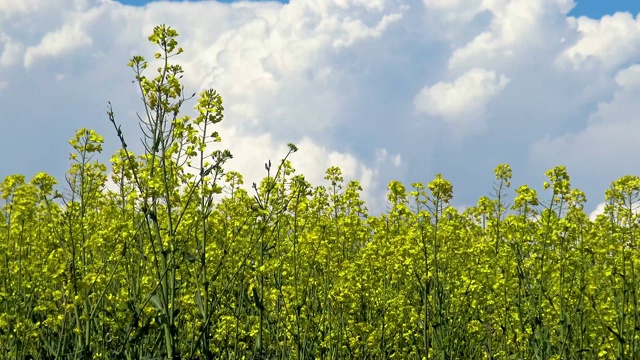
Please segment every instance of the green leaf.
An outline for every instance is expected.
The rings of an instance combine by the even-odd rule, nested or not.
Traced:
[[[203,316],[204,316],[204,312],[201,295],[200,290],[197,290],[196,292],[195,299],[198,309],[200,315]]]
[[[256,288],[254,287],[252,292],[255,304],[259,309],[264,310],[264,306],[259,296]]]
[[[165,312],[164,307],[158,295],[157,294],[152,296],[151,297],[150,299],[158,311],[160,311],[164,316]]]

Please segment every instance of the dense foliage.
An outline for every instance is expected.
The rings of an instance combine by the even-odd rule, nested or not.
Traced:
[[[212,128],[222,120],[222,99],[214,90],[203,91],[196,103],[197,117],[179,116],[185,97],[179,81],[183,69],[168,61],[179,52],[176,31],[159,25],[149,39],[161,48],[156,58],[163,63],[153,80],[143,75],[148,63],[139,55],[130,60],[145,104],[143,123],[145,150],[141,156],[130,151],[112,110],[108,114],[122,147],[111,159],[110,169],[92,157],[102,149],[103,138],[92,130],[80,129],[69,143],[73,149],[64,192],[55,191],[56,179],[42,172],[29,181],[19,174],[6,177],[0,186],[3,203],[0,217],[0,353],[11,359],[445,359],[579,359],[640,357],[637,264],[640,258],[637,241],[639,177],[622,177],[607,190],[605,213],[592,222],[584,212],[585,194],[571,187],[566,169],[559,166],[547,172],[545,202],[526,184],[515,190],[513,202],[507,203],[512,172],[507,164],[496,167],[493,197],[484,197],[461,213],[452,206],[453,186],[439,175],[427,185],[390,182],[388,189],[389,210],[380,216],[368,215],[357,181],[345,182],[338,167],[326,171],[327,186],[313,186],[294,171],[287,157],[297,150],[294,144],[281,162],[265,164],[266,177],[247,192],[241,174],[222,169],[231,154],[223,149],[205,153],[222,139]]]

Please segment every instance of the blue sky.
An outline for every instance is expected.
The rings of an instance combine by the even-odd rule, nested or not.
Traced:
[[[640,22],[637,1],[580,1],[574,9],[572,0],[517,0],[493,1],[465,0],[291,0],[286,6],[277,2],[254,2],[237,5],[206,1],[125,6],[101,0],[32,0],[3,2],[0,31],[0,154],[11,154],[0,161],[0,179],[17,172],[30,178],[41,170],[54,175],[64,187],[64,175],[69,166],[69,140],[80,127],[92,128],[105,137],[104,152],[97,159],[106,163],[119,144],[105,113],[110,100],[134,151],[141,151],[136,114],[141,108],[130,70],[125,65],[134,53],[152,58],[154,50],[145,40],[155,25],[165,23],[176,29],[185,52],[176,59],[185,69],[184,85],[191,93],[214,87],[224,98],[225,118],[217,130],[235,157],[228,167],[243,174],[248,185],[264,176],[264,163],[284,156],[289,141],[301,148],[291,159],[295,168],[314,184],[321,184],[327,167],[340,166],[346,178],[361,181],[369,208],[384,211],[386,186],[390,180],[427,183],[440,173],[454,184],[454,205],[460,208],[475,204],[480,196],[491,195],[495,165],[510,163],[513,170],[513,190],[524,183],[540,191],[542,200],[549,197],[542,189],[545,171],[557,165],[566,165],[574,186],[587,192],[589,213],[598,208],[610,183],[623,175],[639,173],[637,155],[640,151]],[[185,106],[185,114],[193,114],[191,105]]]
[[[626,0],[580,0],[576,2],[576,7],[569,14],[573,16],[587,16],[593,18],[599,18],[605,15],[610,15],[620,11],[626,11],[637,15],[640,11],[640,1]],[[120,0],[118,1],[124,4],[137,6],[141,6],[157,0]],[[220,2],[227,3],[234,2],[234,0],[219,0]],[[279,2],[284,3],[288,3],[288,0],[276,0]],[[169,0],[178,2],[183,0]]]
[[[640,12],[640,1],[626,0],[578,0],[576,6],[570,14],[574,16],[587,16],[593,18],[599,18],[605,15],[610,15],[619,11],[626,11],[635,15]]]

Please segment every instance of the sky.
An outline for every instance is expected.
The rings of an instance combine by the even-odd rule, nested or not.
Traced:
[[[161,1],[162,0],[120,0],[122,1],[117,1],[119,2],[126,5],[139,6],[143,6],[149,3]],[[217,1],[223,3],[227,3],[238,2],[234,0],[220,0],[222,1]],[[184,0],[169,0],[167,1],[174,2],[184,2]],[[282,3],[288,3],[288,1],[282,0],[273,0]],[[207,0],[191,0],[192,2],[205,1]],[[262,1],[264,2],[266,0],[253,0],[251,1],[258,2]]]
[[[580,0],[582,1],[577,1],[576,6],[570,11],[569,15],[578,17],[581,16],[587,16],[593,18],[600,18],[605,15],[611,15],[616,12],[627,11],[636,14],[640,11],[640,2],[625,0]],[[159,0],[121,0],[120,3],[128,5],[141,6]],[[235,2],[233,0],[223,0],[219,2],[228,3]],[[288,0],[276,0],[281,3],[288,3]],[[169,0],[174,2],[185,1],[183,0]]]
[[[19,172],[29,178],[41,171],[52,174],[64,186],[64,175],[70,165],[68,141],[81,126],[94,129],[105,137],[104,152],[98,159],[106,163],[119,144],[106,114],[108,101],[112,103],[118,120],[131,140],[139,137],[136,114],[142,110],[132,73],[125,64],[136,53],[151,59],[155,49],[146,40],[155,25],[165,23],[178,31],[184,52],[177,60],[185,69],[184,86],[195,93],[213,87],[224,97],[225,118],[218,129],[224,143],[235,155],[226,169],[240,171],[248,184],[264,177],[264,162],[284,157],[289,141],[301,148],[292,158],[294,167],[316,186],[322,184],[325,169],[339,165],[347,179],[360,180],[369,209],[384,212],[386,187],[390,180],[429,183],[439,172],[454,185],[453,205],[461,209],[492,193],[494,167],[507,162],[513,169],[512,191],[524,183],[540,191],[540,198],[547,201],[551,195],[541,190],[545,171],[560,164],[567,167],[573,186],[587,192],[587,213],[601,206],[607,186],[619,177],[639,173],[640,129],[640,5],[633,1],[505,0],[291,0],[287,2],[158,2],[94,0],[0,0],[0,179]],[[186,114],[193,114],[192,104],[185,107]]]

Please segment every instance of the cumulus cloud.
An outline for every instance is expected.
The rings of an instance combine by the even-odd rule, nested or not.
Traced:
[[[568,62],[576,69],[589,68],[600,65],[606,69],[612,69],[640,56],[640,15],[635,17],[628,13],[618,12],[611,16],[605,16],[600,19],[593,19],[586,17],[582,17],[575,19],[570,19],[570,23],[580,35],[580,39],[570,47],[566,49],[558,60],[560,64]]]
[[[0,0],[0,8],[2,8],[5,16],[14,16],[19,14],[23,14],[31,12],[37,9],[38,6],[41,5],[41,1],[37,0],[11,1],[12,0]]]
[[[449,60],[449,68],[468,67],[479,60],[483,63],[490,61],[496,64],[512,61],[532,54],[532,50],[542,48],[553,48],[564,39],[564,34],[566,27],[566,20],[565,15],[574,7],[573,0],[542,0],[538,1],[518,0],[459,1],[461,7],[465,6],[469,9],[476,9],[470,19],[486,13],[490,19],[486,27],[464,45],[455,49]]]
[[[340,124],[340,111],[345,97],[340,88],[342,68],[334,61],[340,54],[359,43],[380,38],[395,23],[401,19],[406,6],[387,1],[344,1],[311,3],[302,1],[285,5],[274,3],[244,3],[224,4],[213,2],[184,3],[152,3],[142,8],[134,9],[107,3],[78,15],[60,30],[50,32],[26,52],[25,63],[31,66],[38,58],[39,63],[56,56],[72,56],[84,46],[89,48],[98,64],[110,61],[104,58],[113,46],[127,63],[123,53],[151,49],[143,44],[152,27],[160,23],[166,23],[178,30],[186,54],[174,59],[185,68],[184,83],[188,89],[216,88],[223,96],[226,112],[221,131],[224,143],[235,154],[229,168],[241,171],[248,180],[257,181],[264,176],[262,164],[269,159],[276,160],[286,153],[286,142],[294,142],[302,150],[292,158],[295,166],[314,184],[323,179],[325,170],[331,166],[341,166],[346,179],[360,179],[369,201],[376,202],[384,186],[378,178],[382,172],[396,171],[401,164],[401,156],[378,146],[358,154],[346,149],[340,150],[327,140]],[[124,30],[108,38],[97,30],[106,26]],[[67,43],[59,43],[53,34],[70,33]],[[68,74],[56,72],[55,81],[70,81]],[[155,62],[150,59],[150,69],[156,68]],[[204,13],[211,14],[207,17],[195,15]],[[77,34],[89,34],[86,39]],[[127,116],[135,120],[135,113]]]
[[[571,132],[555,137],[545,137],[531,146],[531,158],[534,162],[550,159],[572,165],[579,177],[591,178],[600,186],[599,198],[610,182],[635,170],[629,155],[640,152],[640,145],[635,134],[640,133],[640,104],[636,101],[640,93],[640,65],[633,65],[618,72],[615,77],[615,81],[618,87],[611,100],[599,102],[597,109],[590,117],[586,127],[577,132]]]
[[[81,47],[91,45],[92,40],[83,30],[76,26],[62,26],[64,27],[53,32],[46,34],[38,45],[27,48],[24,57],[24,67],[29,68],[36,60],[57,56],[65,52],[72,51]]]
[[[614,78],[618,88],[613,95],[613,99],[599,103],[596,110],[589,119],[588,126],[578,133],[571,133],[555,138],[546,138],[538,143],[534,144],[534,151],[544,151],[557,153],[558,157],[572,152],[574,156],[587,155],[585,160],[590,161],[599,160],[608,162],[617,158],[627,151],[637,148],[637,143],[634,138],[624,135],[640,130],[640,119],[637,115],[640,107],[636,100],[640,92],[640,65],[633,65],[618,72]]]
[[[2,43],[3,48],[0,54],[0,68],[4,67],[8,67],[13,65],[19,62],[22,56],[24,45],[14,40],[5,34],[0,33],[0,43]]]
[[[589,213],[589,218],[591,221],[595,221],[599,215],[603,215],[605,212],[605,208],[607,204],[606,202],[600,202],[593,211]],[[636,217],[640,212],[640,207],[639,209],[637,202],[633,207],[633,213]]]
[[[352,45],[355,41],[370,38],[376,38],[380,36],[390,24],[392,24],[402,18],[401,13],[393,13],[382,16],[382,18],[374,27],[370,27],[360,20],[354,20],[346,19],[342,26],[346,31],[346,38],[338,39],[333,42],[334,48],[346,47]]]
[[[358,180],[363,188],[363,196],[366,200],[370,210],[381,211],[383,199],[380,192],[387,186],[377,178],[385,166],[397,169],[402,163],[400,154],[390,155],[385,148],[375,150],[376,161],[368,165],[351,153],[334,150],[317,143],[311,138],[305,137],[296,142],[299,151],[291,155],[289,159],[298,174],[303,174],[310,183],[315,186],[328,184],[324,179],[326,170],[334,165],[340,168],[346,181]],[[262,164],[270,161],[276,165],[286,155],[289,150],[286,144],[273,137],[271,133],[264,133],[256,135],[250,135],[244,134],[236,128],[232,127],[222,130],[223,141],[234,155],[234,159],[228,162],[227,170],[239,171],[245,179],[245,183],[258,182],[267,175]]]
[[[454,123],[455,128],[460,131],[467,128],[474,130],[480,130],[484,129],[483,117],[487,103],[503,90],[510,81],[505,75],[497,75],[496,72],[478,68],[474,68],[465,73],[452,82],[439,82],[432,86],[423,88],[416,96],[414,100],[414,105],[417,112],[440,117],[446,121]]]
[[[548,167],[565,164],[578,185],[592,198],[598,198],[611,180],[635,170],[633,154],[637,153],[639,76],[638,17],[621,13],[600,19],[574,18],[567,15],[575,3],[570,0],[291,0],[287,5],[274,2],[153,2],[143,7],[133,7],[106,0],[0,0],[0,80],[6,87],[0,93],[0,133],[12,135],[0,143],[0,152],[22,154],[1,166],[0,175],[44,169],[60,178],[67,164],[66,141],[77,127],[91,127],[108,136],[112,130],[104,116],[106,101],[111,101],[130,138],[135,138],[139,96],[125,65],[132,54],[151,55],[155,49],[145,41],[154,25],[165,23],[178,30],[185,54],[173,59],[185,67],[184,85],[189,92],[213,87],[222,94],[226,111],[220,134],[236,156],[231,164],[251,178],[261,178],[264,161],[279,159],[286,151],[286,143],[293,142],[302,149],[293,158],[294,165],[311,179],[322,179],[326,167],[340,165],[347,176],[361,179],[370,198],[381,199],[388,180],[427,181],[440,172],[455,184],[457,204],[471,204],[491,191],[493,166],[510,162],[514,169],[514,182],[535,183]],[[38,152],[30,148],[32,143],[42,144]]]
[[[606,204],[605,202],[601,202],[603,203],[599,203],[593,211],[589,213],[589,219],[594,222],[599,215],[604,214],[604,212]]]
[[[301,174],[314,186],[328,186],[329,182],[324,179],[326,170],[334,166],[339,167],[345,180],[345,184],[352,180],[358,180],[363,188],[362,196],[369,210],[375,213],[383,211],[385,198],[381,195],[387,184],[380,182],[379,176],[382,171],[395,170],[402,165],[402,159],[400,154],[391,155],[385,148],[375,149],[375,160],[372,164],[368,165],[351,153],[334,150],[328,148],[305,136],[295,144],[299,150],[288,158],[291,162],[296,174]],[[230,149],[234,157],[225,164],[225,171],[236,171],[243,175],[246,190],[252,193],[251,184],[260,182],[267,174],[263,165],[270,161],[276,168],[289,150],[288,145],[273,137],[271,133],[251,134],[246,134],[234,126],[226,126],[220,132],[224,143],[209,147]],[[110,178],[106,186],[113,191],[118,188]],[[195,169],[186,169],[195,174]]]
[[[640,65],[636,64],[622,70],[615,76],[615,80],[618,85],[623,89],[627,91],[636,90],[640,85]]]

